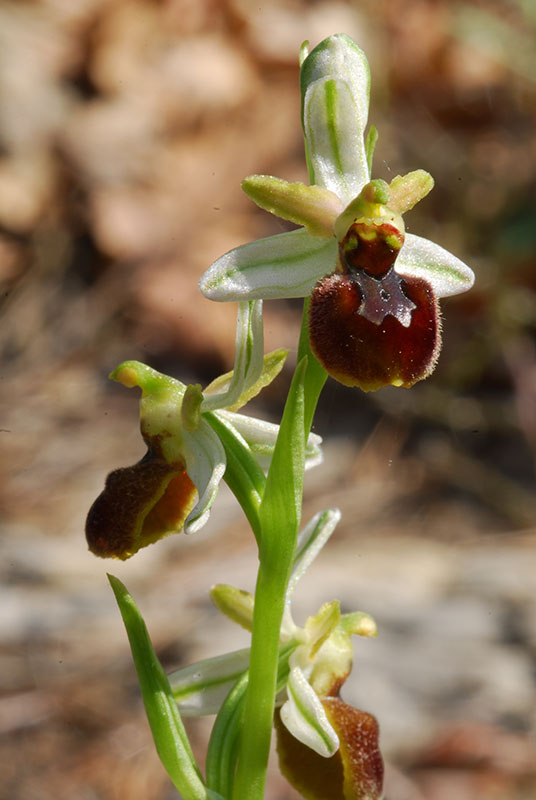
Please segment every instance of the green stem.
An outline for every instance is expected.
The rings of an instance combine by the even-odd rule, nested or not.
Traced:
[[[260,563],[256,587],[248,686],[237,771],[232,800],[263,800],[274,712],[281,623],[286,599],[286,591],[292,567],[301,513],[305,451],[304,424],[304,383],[307,360],[303,359],[297,366],[287,399],[260,509],[261,537],[259,552]]]
[[[252,637],[248,688],[241,748],[233,794],[233,800],[261,800],[264,796],[264,789],[273,722],[280,629],[284,607],[287,576],[282,574],[282,570],[267,569],[261,564],[258,575],[255,596],[254,626]]]
[[[212,731],[208,748],[206,762],[206,773],[207,787],[224,798],[230,798],[232,794],[232,789],[236,767],[247,686],[249,678],[248,669],[238,680],[230,692],[217,715]],[[297,646],[297,642],[292,641],[280,648],[279,654],[276,693],[280,692],[288,680],[289,670],[288,658]]]

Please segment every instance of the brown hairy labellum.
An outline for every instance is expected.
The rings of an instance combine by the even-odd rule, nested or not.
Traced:
[[[429,375],[435,366],[440,346],[440,332],[438,304],[429,285],[424,279],[399,277],[401,291],[414,306],[410,313],[410,324],[406,326],[392,313],[383,314],[377,310],[377,316],[383,316],[381,322],[370,321],[381,299],[381,286],[376,291],[379,298],[376,303],[370,291],[365,292],[358,276],[333,274],[320,281],[312,292],[309,323],[311,347],[316,357],[332,377],[349,386],[357,386],[366,391],[376,390],[390,384],[407,388]]]
[[[86,536],[90,551],[101,557],[113,557],[126,560],[141,548],[158,540],[169,534],[182,530],[186,518],[192,509],[195,501],[196,489],[186,472],[183,465],[171,464],[149,452],[144,459],[133,466],[116,470],[108,475],[104,490],[94,502],[88,514],[86,524]]]
[[[440,349],[440,324],[438,303],[430,284],[422,278],[401,276],[393,267],[404,241],[404,234],[393,223],[370,220],[354,221],[339,244],[339,262],[337,270],[317,283],[311,295],[309,326],[311,348],[316,357],[330,375],[343,384],[371,392],[390,384],[407,388],[429,375],[434,369]]]

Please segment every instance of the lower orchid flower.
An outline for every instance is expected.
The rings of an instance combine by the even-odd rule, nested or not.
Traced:
[[[314,800],[377,800],[381,795],[383,764],[378,745],[378,724],[372,715],[348,705],[338,695],[351,670],[353,654],[350,638],[352,634],[369,637],[376,635],[376,626],[370,615],[360,612],[341,614],[338,601],[326,602],[316,615],[308,618],[303,629],[294,622],[290,607],[292,596],[298,582],[334,530],[341,515],[336,509],[318,513],[300,534],[292,573],[286,595],[286,607],[280,635],[280,675],[275,722],[281,768],[288,779],[307,798]],[[249,650],[245,649],[196,663],[170,675],[170,683],[182,716],[194,716],[216,713],[249,665]],[[227,585],[217,585],[212,590],[213,603],[230,619],[251,631],[253,624],[254,602],[252,594]]]
[[[236,248],[218,259],[201,278],[200,287],[205,296],[216,301],[310,297],[309,333],[312,351],[328,373],[341,382],[367,391],[390,385],[408,387],[431,374],[440,349],[439,298],[468,290],[475,279],[471,269],[448,251],[426,239],[405,232],[402,216],[431,190],[434,181],[423,169],[393,179],[389,185],[380,180],[370,181],[373,152],[377,134],[373,127],[365,139],[368,114],[370,77],[367,60],[360,48],[345,35],[334,35],[323,41],[303,60],[301,67],[302,119],[311,186],[259,174],[244,179],[242,189],[262,208],[303,227],[295,231],[273,236]]]
[[[280,426],[236,412],[277,376],[288,354],[283,349],[263,356],[262,301],[240,303],[237,327],[235,366],[233,371],[215,380],[203,392],[198,384],[188,386],[137,361],[126,361],[111,373],[111,378],[128,387],[138,386],[142,391],[140,418],[141,433],[148,451],[136,465],[116,470],[107,477],[104,490],[94,502],[87,516],[86,535],[90,550],[97,556],[127,559],[141,548],[175,532],[193,533],[205,524],[228,463],[223,439],[250,455],[247,474],[252,502],[259,504],[262,492],[262,465],[270,458]],[[307,442],[307,467],[321,461],[320,438],[312,433]]]

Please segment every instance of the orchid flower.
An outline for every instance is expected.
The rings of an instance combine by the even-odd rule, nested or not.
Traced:
[[[288,353],[282,349],[263,356],[262,302],[258,300],[239,304],[234,371],[214,380],[203,392],[199,385],[186,385],[137,361],[125,361],[113,371],[109,377],[128,387],[141,387],[141,433],[149,451],[136,465],[116,470],[108,476],[104,490],[92,505],[87,518],[86,534],[90,550],[98,556],[127,559],[141,548],[173,532],[193,533],[205,524],[228,463],[224,443],[249,455],[248,485],[254,502],[260,503],[262,491],[261,464],[268,460],[274,448],[280,426],[236,412],[277,376]],[[306,447],[306,463],[309,467],[321,461],[320,438],[312,433]]]
[[[293,568],[286,594],[286,606],[281,631],[280,680],[275,721],[278,737],[278,749],[282,770],[289,780],[307,797],[320,799],[329,795],[320,793],[325,774],[325,759],[334,757],[332,768],[327,772],[335,784],[330,787],[329,796],[346,800],[379,797],[383,774],[383,766],[378,747],[378,726],[373,716],[348,705],[338,696],[340,688],[350,673],[353,657],[350,635],[376,636],[376,626],[370,615],[360,612],[341,614],[338,601],[326,602],[316,615],[308,618],[303,629],[294,622],[291,611],[291,601],[298,582],[329,538],[341,516],[339,510],[329,510],[316,514],[299,536]],[[170,675],[170,684],[182,716],[194,716],[216,713],[249,665],[249,649],[244,649],[193,664]],[[230,619],[251,631],[253,624],[254,600],[252,594],[227,585],[216,585],[211,592],[213,603]]]
[[[255,175],[244,179],[242,188],[261,208],[303,227],[295,231],[272,236],[235,248],[217,260],[201,278],[200,289],[207,298],[218,301],[310,297],[309,328],[311,349],[326,371],[342,383],[372,391],[389,384],[407,387],[428,376],[435,366],[440,347],[439,298],[468,290],[475,279],[472,270],[448,251],[426,239],[405,232],[402,216],[431,190],[434,181],[423,169],[395,178],[390,182],[369,179],[377,133],[373,127],[365,138],[368,115],[370,78],[367,60],[360,48],[344,34],[327,37],[309,55],[305,43],[301,68],[302,118],[307,162],[312,184],[292,183],[271,176]]]

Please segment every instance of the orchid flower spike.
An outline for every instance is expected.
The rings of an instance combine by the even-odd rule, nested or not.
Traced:
[[[296,624],[291,613],[291,601],[298,582],[329,538],[340,518],[340,511],[333,509],[317,513],[299,535],[293,568],[286,595],[286,605],[280,637],[284,679],[279,683],[275,722],[278,738],[278,750],[282,771],[304,797],[320,800],[328,796],[342,800],[377,800],[381,795],[383,764],[378,745],[378,724],[372,715],[348,705],[339,696],[340,689],[351,671],[353,651],[350,639],[353,634],[369,637],[376,636],[376,624],[368,614],[361,612],[341,614],[338,601],[326,602],[316,615],[308,618],[303,629]],[[250,649],[244,649],[193,664],[170,675],[170,683],[182,716],[194,716],[216,713],[237,681],[248,667]],[[253,623],[254,599],[250,593],[227,585],[217,585],[211,590],[212,599],[218,609],[236,623],[251,631]]]
[[[128,559],[141,548],[175,532],[193,533],[205,524],[226,468],[226,454],[217,430],[222,424],[227,433],[249,450],[263,466],[273,452],[279,426],[236,412],[277,376],[283,366],[287,353],[283,349],[263,356],[262,300],[240,303],[238,314],[234,371],[214,380],[203,392],[199,385],[186,385],[137,361],[125,361],[111,373],[110,377],[128,387],[138,386],[142,391],[140,415],[142,436],[148,449],[146,454],[136,465],[116,470],[108,476],[104,490],[94,502],[87,517],[86,532],[89,548],[96,556]],[[320,437],[311,433],[306,447],[306,466],[312,466],[321,460]]]
[[[367,59],[361,49],[346,35],[340,34],[326,38],[308,55],[304,45],[301,69],[302,114],[306,153],[312,186],[257,174],[244,179],[242,186],[247,195],[263,209],[303,227],[294,231],[266,238],[235,248],[217,260],[201,278],[200,289],[207,298],[218,301],[270,298],[310,297],[309,331],[312,351],[327,371],[341,383],[368,391],[389,385],[408,387],[431,374],[441,348],[438,298],[467,291],[475,281],[472,270],[448,251],[426,239],[405,232],[402,216],[433,188],[433,178],[422,170],[396,177],[389,183],[369,178],[377,133],[373,126],[365,137],[368,116],[370,77]]]

